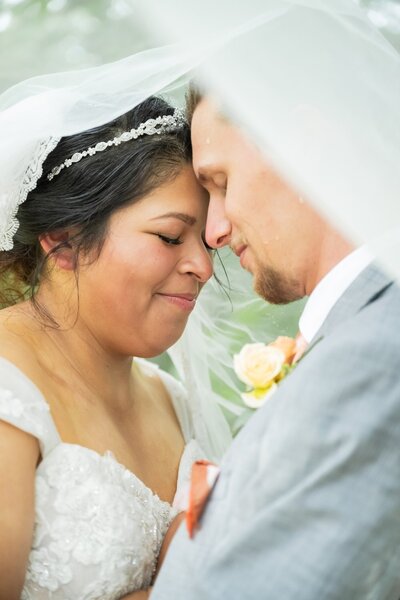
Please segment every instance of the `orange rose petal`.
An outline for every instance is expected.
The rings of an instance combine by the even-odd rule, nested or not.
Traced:
[[[297,351],[296,340],[292,338],[284,336],[279,336],[276,340],[267,345],[280,349],[284,353],[285,357],[285,363],[290,365]]]
[[[293,358],[293,362],[297,362],[302,356],[306,350],[308,345],[307,341],[305,339],[301,333],[299,333],[296,337],[295,342],[296,346],[296,350],[295,354]]]

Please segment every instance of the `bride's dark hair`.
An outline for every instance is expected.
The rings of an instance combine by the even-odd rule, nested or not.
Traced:
[[[77,232],[72,241],[76,256],[94,250],[99,255],[106,236],[109,218],[114,211],[142,198],[159,186],[174,179],[183,167],[192,158],[189,127],[185,125],[171,132],[142,137],[119,145],[85,158],[65,169],[50,182],[46,175],[54,168],[76,152],[80,152],[101,141],[110,140],[124,132],[137,127],[147,119],[172,114],[174,109],[162,98],[150,97],[129,112],[106,124],[84,132],[62,138],[54,151],[50,153],[43,166],[43,174],[35,189],[29,193],[27,200],[20,206],[17,214],[19,228],[14,237],[14,246],[12,250],[0,253],[0,305],[9,305],[24,297],[34,298],[34,293],[43,275],[47,257],[40,247],[39,236],[45,233],[73,228]],[[65,247],[66,241],[52,249],[53,254]]]

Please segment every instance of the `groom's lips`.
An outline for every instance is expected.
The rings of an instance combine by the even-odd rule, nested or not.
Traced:
[[[245,251],[246,251],[247,247],[246,245],[240,245],[242,246],[234,247],[232,248],[235,254],[239,257],[241,266],[244,267],[244,263],[243,263]]]
[[[246,245],[241,245],[236,247],[232,246],[232,248],[235,254],[239,257],[240,257],[241,253],[246,249]]]

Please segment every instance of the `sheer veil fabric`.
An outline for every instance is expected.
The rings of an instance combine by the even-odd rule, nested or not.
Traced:
[[[222,105],[223,109],[257,143],[268,159],[298,191],[300,199],[307,198],[356,244],[367,243],[386,269],[400,278],[400,202],[400,59],[399,53],[381,34],[354,0],[252,0],[248,2],[172,0],[164,7],[154,0],[141,0],[138,4],[143,21],[153,34],[158,33],[160,40],[182,44],[191,49],[202,44],[210,48],[194,74]],[[237,392],[237,384],[225,356],[222,332],[226,332],[226,344],[235,347],[238,330],[226,303],[224,311],[210,285],[200,302],[204,307],[202,320],[214,333],[211,343],[200,352],[209,365],[203,369],[223,380],[225,387]],[[262,302],[243,292],[243,286],[249,285],[235,266],[228,263],[231,283],[240,292],[233,297],[235,314],[246,307],[260,316]],[[256,326],[249,324],[246,332],[251,341],[265,341]],[[227,401],[228,410],[237,414],[241,411],[234,403]]]
[[[400,177],[400,55],[367,18],[366,12],[353,0],[251,0],[247,2],[172,0],[163,8],[154,0],[139,2],[143,18],[149,28],[164,40],[179,42],[225,38],[225,43],[200,65],[198,74],[221,101],[225,109],[259,145],[269,159],[294,186],[357,243],[368,243],[387,269],[399,277],[400,209],[399,197]]]

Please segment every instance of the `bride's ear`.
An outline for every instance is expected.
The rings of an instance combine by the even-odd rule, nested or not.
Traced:
[[[69,230],[56,230],[39,236],[39,242],[43,251],[47,255],[51,254],[51,258],[56,266],[65,270],[73,270],[75,267],[75,252],[70,241],[73,233]]]

